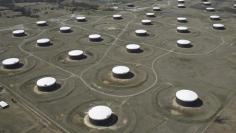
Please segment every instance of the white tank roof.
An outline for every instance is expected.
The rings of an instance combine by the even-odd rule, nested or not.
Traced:
[[[16,34],[22,34],[26,31],[22,30],[15,30],[11,33]]]
[[[56,79],[52,77],[44,77],[42,78],[36,81],[38,82],[36,83],[38,87],[49,87],[55,84],[56,83]]]
[[[198,94],[196,92],[189,90],[188,90],[182,89],[184,90],[180,90],[176,92],[176,97],[177,99],[182,101],[185,102],[193,102],[197,100],[198,98]]]
[[[135,30],[135,33],[138,34],[146,34],[147,32],[147,31],[143,29],[142,29]]]
[[[38,21],[35,23],[39,25],[42,24],[46,24],[48,22],[46,21]]]
[[[154,9],[152,10],[158,10],[162,9],[158,6],[156,6],[152,8]]]
[[[115,14],[114,13],[113,18],[121,18],[123,16],[120,14]]]
[[[181,7],[185,7],[185,5],[183,4],[179,4],[176,6]]]
[[[188,27],[184,26],[179,26],[178,25],[177,30],[183,31],[187,31],[188,29]]]
[[[49,43],[50,41],[50,39],[46,38],[40,38],[42,39],[38,39],[37,42],[39,44]]]
[[[236,9],[236,4],[234,4],[233,5]]]
[[[122,75],[122,74],[126,74],[130,72],[130,71],[129,67],[125,66],[116,66],[112,68],[112,73]]]
[[[64,27],[60,27],[60,31],[66,31],[71,30],[71,27],[67,26],[62,26]]]
[[[85,20],[87,18],[84,16],[77,16],[76,19],[79,20]]]
[[[179,39],[181,40],[177,40],[177,44],[182,45],[190,45],[191,43],[191,41],[183,39]]]
[[[126,49],[131,50],[136,50],[140,49],[140,45],[136,44],[128,44],[127,46],[126,44]]]
[[[89,39],[97,39],[101,38],[101,35],[97,34],[91,34],[90,36],[89,34]]]
[[[81,50],[72,50],[68,52],[68,55],[71,56],[80,56],[84,54],[85,53]]]
[[[0,101],[0,108],[4,108],[8,106],[10,106],[4,101]]]
[[[210,1],[206,1],[202,3],[205,5],[211,5],[211,2]]]
[[[88,115],[90,119],[95,120],[99,120],[97,121],[101,120],[105,120],[111,117],[112,113],[112,112],[111,108],[108,107],[103,105],[100,105],[92,107],[88,112]]]
[[[223,28],[225,26],[223,24],[217,23],[218,24],[213,24],[213,27],[216,28]]]
[[[178,0],[178,2],[185,2],[185,0]]]
[[[185,17],[177,17],[177,20],[182,21],[186,21],[188,19]]]
[[[147,14],[146,12],[146,16],[154,16],[156,14],[152,12],[148,12]]]
[[[151,23],[152,21],[148,19],[144,19],[140,21],[143,23]]]
[[[221,17],[217,15],[211,15],[210,18],[213,19],[219,19]]]
[[[7,66],[8,65],[14,65],[18,63],[19,63],[20,59],[19,61],[19,58],[7,58],[9,59],[4,59],[2,62],[2,64]]]
[[[208,11],[212,11],[216,9],[212,7],[211,7],[207,7],[206,10]]]

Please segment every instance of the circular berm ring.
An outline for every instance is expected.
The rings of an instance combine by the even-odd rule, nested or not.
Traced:
[[[70,50],[68,50],[61,52],[58,54],[52,57],[54,58],[50,59],[55,63],[60,66],[75,67],[75,66],[84,65],[91,64],[95,62],[96,62],[96,61],[98,57],[94,51],[89,49],[82,52],[85,52],[83,53],[84,57],[83,55],[84,58],[76,59],[71,59],[68,54],[69,51],[70,53]]]
[[[138,44],[140,47],[141,48],[137,51],[136,49],[134,52],[130,51],[125,47],[127,47],[128,44],[130,47],[130,45],[125,42],[121,42],[123,43],[121,45],[117,45],[113,47],[113,52],[112,50],[113,55],[111,55],[112,58],[122,60],[128,61],[129,60],[145,60],[150,57],[150,56],[155,55],[155,48],[154,48],[151,46],[146,45],[142,44]],[[125,44],[126,44],[127,44],[126,46]],[[120,56],[117,56],[118,55]]]
[[[64,37],[71,37],[80,35],[83,30],[79,28],[71,26],[62,26],[60,27],[54,28],[49,30],[47,34],[51,36],[53,37],[51,38],[57,37],[55,38]]]
[[[95,25],[92,26],[99,31],[102,31],[109,34],[116,35],[120,33],[122,31],[123,27],[121,24],[107,23],[99,23]]]
[[[159,37],[152,32],[152,31],[144,29],[133,29],[135,30],[130,29],[129,31],[122,35],[121,39],[127,40],[130,41],[135,41],[133,42],[141,41],[143,42],[145,40],[151,40],[159,38]]]
[[[185,54],[203,54],[208,52],[215,48],[223,43],[221,39],[222,38],[219,38],[210,34],[204,33],[203,33],[199,36],[188,36],[184,37],[179,34],[174,34],[176,35],[171,36],[171,38],[167,38],[164,36],[159,37],[163,40],[165,40],[160,43],[160,47],[167,49],[172,50],[175,52]],[[187,45],[191,47],[180,47],[179,43],[178,45],[178,40],[189,40],[191,44],[191,46],[189,45]],[[182,42],[185,43],[185,42],[186,41]]]
[[[122,96],[127,95],[131,95],[137,93],[146,89],[155,82],[155,76],[150,68],[144,67],[140,65],[139,66],[122,64],[109,64],[111,65],[102,66],[92,69],[83,75],[84,80],[88,81],[89,86],[97,90],[108,94]],[[116,66],[127,66],[129,69],[129,74],[128,72],[123,79],[123,76],[115,76],[113,70]],[[93,76],[91,78],[91,75],[95,75]]]
[[[19,87],[20,91],[26,98],[31,100],[34,101],[34,100],[38,102],[48,102],[56,100],[58,100],[71,94],[76,87],[76,83],[75,80],[70,78],[71,79],[64,80],[60,78],[60,77],[56,75],[54,76],[43,75],[41,76],[35,77],[31,79],[26,81]],[[55,86],[54,84],[52,89],[45,89],[39,88],[37,84],[41,85],[39,84],[40,80],[42,80],[48,77],[48,78],[52,77],[56,79]]]
[[[122,35],[121,35],[120,39],[123,40],[124,40],[137,43],[143,43],[145,40],[145,43],[152,44],[156,44],[157,40],[158,40],[160,35],[164,32],[166,31],[167,26],[164,24],[156,21],[152,21],[152,25],[146,26],[141,24],[141,20],[138,20],[137,23],[135,23],[129,27],[129,29]],[[142,36],[142,34],[138,35],[136,34],[136,30],[141,30],[141,34],[143,29],[147,31],[147,34]]]
[[[0,54],[4,53],[10,49],[9,45],[4,42],[6,41],[1,41],[0,44]]]
[[[167,35],[176,34],[174,33],[181,35],[183,35],[181,36],[187,38],[190,37],[197,37],[201,36],[202,33],[200,33],[202,32],[194,28],[189,28],[185,26],[177,26],[177,27],[175,30],[174,28],[166,31],[163,35],[165,34]]]
[[[38,32],[39,34],[41,30],[37,29],[32,29],[29,27],[25,27],[21,29],[12,30],[8,31],[6,31],[7,33],[2,32],[5,34],[2,36],[7,36],[8,38],[11,37],[15,39],[24,39],[29,38],[38,34]]]
[[[73,109],[66,115],[65,120],[66,124],[73,130],[83,132],[88,132],[92,130],[104,131],[105,130],[109,132],[129,133],[130,132],[135,128],[136,124],[136,115],[134,111],[126,104],[122,105],[122,108],[118,102],[109,100],[110,101],[100,100],[89,100],[91,101],[84,102],[80,104]],[[113,111],[110,118],[105,125],[100,125],[94,124],[91,120],[90,122],[89,112],[91,113],[90,109],[91,110],[93,107],[102,106],[100,105],[108,107]]]
[[[4,64],[1,64],[0,71],[0,77],[3,76],[15,76],[20,75],[26,73],[36,67],[37,63],[36,60],[35,60],[32,58],[28,59],[30,58],[19,58],[19,62],[16,65],[16,67],[7,68],[2,65]]]
[[[114,40],[114,38],[110,36],[104,35],[105,34],[96,34],[90,33],[92,34],[88,34],[81,36],[83,37],[79,37],[76,41],[80,44],[87,45],[96,45],[94,46],[99,45],[110,45]],[[99,37],[99,35],[100,35],[100,38],[98,38],[100,40],[96,40],[97,37]],[[91,39],[89,38],[90,36],[91,38]]]
[[[41,40],[42,41],[47,41],[47,38],[41,38],[34,40],[29,41],[24,44],[23,44],[22,48],[28,51],[35,52],[41,51],[54,50],[59,50],[57,49],[65,45],[65,42],[64,42],[58,38],[53,37],[55,38],[49,39],[50,43],[49,41],[50,44],[49,45],[45,43],[44,45],[43,45],[38,46],[40,45],[36,42],[40,40],[41,39],[45,39],[46,40]]]
[[[118,18],[114,19],[115,18],[111,15],[102,19],[100,22],[103,22],[115,24],[126,25],[130,20],[134,19],[134,16],[130,14],[132,13],[117,13],[119,14],[115,14]],[[117,19],[120,17],[116,15],[121,15],[121,18],[119,19]]]
[[[188,106],[179,104],[176,99],[176,95],[180,97],[178,93],[184,94],[183,93],[179,91],[183,89],[181,88],[175,87],[169,87],[171,88],[167,88],[163,89],[156,93],[154,93],[153,103],[156,107],[158,112],[165,115],[170,118],[185,122],[198,122],[207,121],[213,117],[221,108],[221,103],[219,100],[213,93],[199,89],[194,89],[194,93],[191,92],[192,97],[181,95],[181,98],[185,100],[191,100],[196,99],[195,93],[196,91],[198,95],[196,95],[200,97],[196,100],[198,104],[191,104],[194,106]]]

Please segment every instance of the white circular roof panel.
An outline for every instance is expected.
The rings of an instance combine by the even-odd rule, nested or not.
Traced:
[[[36,82],[37,86],[42,87],[48,87],[54,85],[56,83],[56,79],[52,77],[44,77],[42,78],[36,81],[38,82],[37,83]]]
[[[37,42],[39,44],[49,43],[50,41],[50,39],[46,38],[40,38],[42,39],[38,39]]]
[[[68,55],[71,56],[79,56],[83,55],[84,52],[81,50],[72,50],[68,52]]]
[[[89,35],[89,38],[92,39],[97,39],[101,38],[101,35],[97,34],[93,34]]]
[[[188,30],[188,27],[184,26],[179,26],[178,25],[177,30],[184,31]]]
[[[26,31],[22,30],[15,30],[11,33],[16,34],[22,34]]]
[[[95,120],[105,120],[109,118],[112,114],[112,110],[108,107],[103,105],[101,105],[93,107],[88,111],[88,115],[90,119]]]
[[[139,29],[134,32],[137,34],[146,34],[147,32],[147,31],[143,29]]]
[[[18,63],[19,63],[20,59],[19,61],[19,58],[7,58],[9,59],[4,59],[2,62],[2,64],[7,66],[8,65],[14,65]]]
[[[152,21],[148,19],[145,19],[140,21],[143,23],[151,23]]]
[[[181,40],[177,40],[177,44],[182,45],[190,45],[191,43],[191,41],[183,39],[179,39]]]
[[[180,90],[176,92],[176,98],[184,102],[193,102],[197,100],[198,98],[198,94],[196,92],[189,90],[188,90],[182,89],[184,90]]]
[[[71,30],[71,27],[65,26],[61,27],[60,28],[61,31],[66,31]]]
[[[220,19],[220,16],[216,15],[211,15],[210,18],[213,19]]]
[[[156,13],[148,12],[150,13],[146,13],[146,16],[154,16],[155,14]]]
[[[85,20],[87,18],[84,16],[77,16],[76,19],[79,20]]]
[[[177,20],[180,21],[186,21],[188,19],[184,17],[177,17]]]
[[[46,24],[48,22],[46,21],[37,21],[36,24],[41,25],[42,24]]]
[[[112,68],[112,72],[115,74],[120,74],[120,75],[129,73],[130,71],[129,67],[125,66],[116,66]]]
[[[136,44],[129,44],[125,46],[127,47],[126,48],[130,50],[135,50],[140,49],[140,45]]]
[[[223,24],[217,23],[218,24],[213,24],[213,27],[216,28],[223,28],[225,26]]]

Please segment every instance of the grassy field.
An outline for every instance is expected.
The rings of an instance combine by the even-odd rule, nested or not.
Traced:
[[[204,11],[206,6],[202,5],[200,0],[195,1],[185,0],[186,8],[177,8],[177,0],[162,1],[154,0],[144,0],[134,2],[135,7],[127,7],[125,3],[114,4],[120,8],[113,11],[88,10],[71,13],[63,9],[51,10],[46,14],[42,13],[39,18],[33,18],[21,16],[9,18],[0,16],[0,60],[12,57],[18,57],[24,65],[20,68],[15,70],[7,70],[0,66],[0,83],[2,87],[0,91],[0,101],[5,99],[10,105],[9,109],[0,109],[0,132],[9,133],[19,132],[24,133],[123,133],[230,133],[236,133],[235,103],[236,55],[235,51],[236,43],[236,20],[235,16],[236,8],[233,8],[233,2],[229,0],[223,2],[218,0],[212,0],[212,5],[217,11],[211,12]],[[88,126],[85,119],[90,108],[100,104],[109,106],[118,117],[117,123],[108,127],[98,127]],[[190,89],[196,91],[203,102],[202,107],[194,108],[184,108],[174,102],[175,92],[180,89]],[[37,91],[36,81],[43,76],[51,76],[56,78],[61,87],[53,92],[43,93]],[[134,75],[132,79],[124,81],[116,81],[111,75],[111,68],[116,65],[125,65],[129,67]],[[75,61],[68,59],[67,52],[74,49],[80,49],[84,51],[87,57],[83,60]],[[124,46],[131,43],[138,43],[144,52],[138,53],[128,53]],[[179,39],[189,39],[194,47],[188,48],[179,48],[175,42]],[[52,45],[47,47],[39,47],[36,43],[37,39],[46,38],[51,39]],[[155,12],[157,16],[150,18],[145,16],[145,12],[152,12],[152,6],[160,6],[162,10]],[[88,36],[95,33],[101,34],[103,40],[99,42],[90,42]],[[27,35],[23,37],[12,37],[12,31],[16,29],[24,29]],[[190,33],[180,33],[176,31],[176,26],[189,26]],[[146,29],[149,36],[138,36],[134,33],[136,29]],[[71,33],[60,33],[59,28],[62,26],[69,26],[73,29]],[[217,30],[212,28],[212,23],[221,23],[225,25],[225,30]],[[73,16],[82,15],[87,17],[87,22],[77,22]],[[39,20],[47,20],[49,26],[39,27],[34,23]],[[181,16],[187,17],[189,22],[185,23],[176,22],[176,18]],[[221,20],[216,21],[210,20],[209,16],[214,14],[221,15]],[[152,25],[141,25],[141,19],[152,19]],[[112,19],[112,14],[122,14],[123,19],[119,20]],[[38,3],[37,8],[45,7],[45,3]]]

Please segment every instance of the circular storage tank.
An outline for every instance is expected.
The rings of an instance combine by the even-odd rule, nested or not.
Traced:
[[[177,45],[182,48],[188,48],[192,47],[191,41],[183,39],[179,39],[181,40],[177,40]]]
[[[18,37],[25,36],[26,35],[24,30],[15,30],[12,32],[13,36]]]
[[[177,21],[180,22],[184,23],[187,22],[187,18],[183,17],[177,17]]]
[[[102,40],[101,35],[97,34],[93,34],[89,35],[89,40],[92,41],[101,41]]]
[[[211,7],[207,7],[206,10],[206,11],[213,12],[215,11],[215,8]]]
[[[185,5],[183,4],[178,4],[177,7],[180,8],[185,8]]]
[[[142,51],[140,45],[136,44],[130,44],[126,45],[126,48],[129,53],[140,53]]]
[[[129,67],[125,66],[116,66],[112,68],[112,73],[114,77],[121,79],[127,79],[128,78],[130,74],[130,70]]]
[[[139,29],[135,31],[136,35],[141,36],[146,36],[147,35],[147,31],[143,29]]]
[[[35,23],[39,26],[47,26],[47,21],[38,21]]]
[[[76,17],[76,20],[79,22],[85,22],[86,21],[86,17],[84,16],[80,16]]]
[[[108,107],[103,105],[97,105],[99,106],[95,106],[91,108],[88,112],[89,121],[94,125],[98,126],[102,126],[109,125],[109,123],[110,123],[113,112],[112,112],[111,108]]]
[[[83,59],[87,56],[84,55],[84,51],[80,50],[72,50],[68,52],[68,55],[71,60],[78,60]]]
[[[46,38],[42,38],[37,40],[37,45],[43,47],[51,45],[50,40],[51,39]]]
[[[207,1],[206,1],[202,2],[202,3],[207,6],[211,5],[211,2]]]
[[[216,15],[211,15],[210,18],[212,20],[220,20],[220,16]]]
[[[236,8],[236,4],[233,4],[233,7]]]
[[[153,6],[153,11],[161,11],[161,8],[159,6],[155,6],[154,8]]]
[[[144,25],[151,25],[152,23],[152,21],[148,19],[143,19],[145,20],[141,20],[141,23]]]
[[[122,19],[122,15],[118,14],[114,14],[116,15],[113,15],[113,19],[117,20]]]
[[[56,89],[56,79],[52,77],[45,77],[38,79],[36,84],[39,90],[44,92],[48,92],[52,91]]]
[[[20,67],[20,62],[19,58],[6,58],[8,59],[4,59],[2,62],[3,67],[6,69],[15,69]]]
[[[155,13],[151,12],[149,12],[145,14],[147,15],[145,16],[150,17],[155,17]]]
[[[221,30],[225,29],[225,26],[223,24],[219,23],[215,24],[213,24],[213,28],[216,29]]]
[[[181,26],[177,27],[177,32],[182,33],[188,33],[189,31],[188,27],[184,26]]]
[[[60,27],[60,32],[63,33],[68,33],[72,31],[71,28],[72,27],[64,26],[62,27]]]
[[[195,92],[191,90],[187,90],[183,89],[184,90],[180,90],[176,92],[176,103],[177,103],[182,106],[187,107],[194,107],[199,98],[198,99],[198,94]]]

